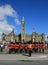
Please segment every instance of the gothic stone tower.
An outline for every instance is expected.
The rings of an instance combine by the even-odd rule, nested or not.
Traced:
[[[3,32],[2,37],[2,43],[4,44],[6,42],[5,38],[5,34]]]
[[[11,42],[15,42],[14,35],[14,29],[13,27],[11,34],[11,40],[10,38]]]
[[[24,42],[25,40],[25,26],[24,17],[22,17],[22,25],[21,23],[22,27],[21,36],[21,41]]]

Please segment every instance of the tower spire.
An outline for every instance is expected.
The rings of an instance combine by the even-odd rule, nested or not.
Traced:
[[[24,17],[23,15],[22,20],[24,23]]]
[[[12,28],[13,33],[14,32],[14,28]]]
[[[35,32],[35,29],[33,27],[33,32]]]
[[[22,42],[25,41],[25,26],[24,19],[24,15],[22,18],[22,27],[21,36],[21,40]]]

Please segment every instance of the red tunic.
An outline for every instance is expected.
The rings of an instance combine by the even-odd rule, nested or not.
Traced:
[[[19,49],[19,44],[15,44],[15,49]]]
[[[35,47],[35,49],[38,49],[38,44],[36,44]]]
[[[42,49],[46,48],[45,47],[45,44],[42,44]]]
[[[14,44],[10,44],[9,47],[9,49],[15,49],[15,45]]]
[[[32,44],[29,44],[28,46],[28,50],[31,50],[32,52]]]
[[[19,49],[23,49],[24,47],[23,43],[22,45],[21,43],[19,46]]]

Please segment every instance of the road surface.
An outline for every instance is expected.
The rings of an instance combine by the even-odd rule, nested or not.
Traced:
[[[35,54],[34,52],[31,57],[28,57],[28,54],[23,54],[25,55],[21,54],[2,54],[4,53],[0,54],[0,65],[48,65],[48,54],[44,54],[40,53],[41,54],[37,53]]]
[[[28,58],[28,54],[0,54],[0,60],[48,60],[48,54],[44,54],[40,53],[42,54],[36,53],[37,54],[33,53],[30,58],[29,56]]]

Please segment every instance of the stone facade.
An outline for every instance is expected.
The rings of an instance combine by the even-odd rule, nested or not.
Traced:
[[[22,19],[21,27],[22,31],[21,29],[21,34],[17,35],[14,34],[14,28],[11,33],[7,35],[4,33],[2,35],[2,42],[5,41],[3,42],[7,41],[5,42],[11,42],[9,41],[16,42],[14,41],[19,42],[24,42],[22,41],[26,42],[30,41],[35,42],[45,42],[45,37],[44,33],[43,33],[39,35],[37,34],[39,33],[34,32],[30,35],[25,34],[25,27],[24,16]]]
[[[39,35],[35,32],[33,32],[31,38],[32,36],[32,41],[35,42],[45,42],[45,34],[43,33]]]

